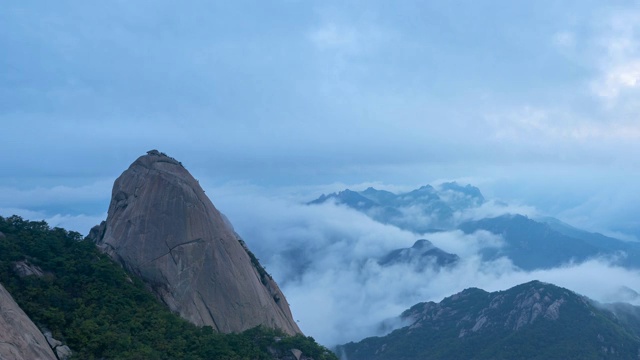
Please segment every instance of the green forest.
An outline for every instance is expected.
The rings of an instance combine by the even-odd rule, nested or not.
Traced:
[[[214,332],[211,327],[197,327],[173,314],[148,291],[140,280],[130,274],[98,250],[94,243],[83,238],[81,234],[60,228],[50,228],[45,221],[29,221],[17,216],[6,217],[0,218],[0,281],[37,326],[48,328],[55,338],[62,341],[73,350],[72,359],[277,359],[291,353],[291,349],[299,349],[306,356],[319,360],[337,360],[336,356],[312,338],[301,335],[288,336],[280,331],[259,327],[236,334],[222,334]],[[20,260],[43,269],[44,276],[16,276],[15,265]]]

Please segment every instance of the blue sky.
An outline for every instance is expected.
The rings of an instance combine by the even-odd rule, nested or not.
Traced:
[[[323,191],[374,183],[381,187],[400,188],[453,179],[474,183],[489,195],[536,206],[540,211],[592,229],[640,234],[640,220],[636,220],[640,190],[636,180],[640,174],[640,6],[637,1],[305,1],[114,1],[107,3],[80,1],[13,1],[2,5],[0,20],[0,215],[16,213],[85,231],[87,227],[105,216],[112,182],[136,157],[154,147],[182,161],[206,187],[217,205],[214,190],[249,185],[267,194],[313,198]]]

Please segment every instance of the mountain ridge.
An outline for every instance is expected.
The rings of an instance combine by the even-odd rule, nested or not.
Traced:
[[[396,194],[385,190],[380,190],[370,187],[362,191],[345,190],[328,194],[323,194],[315,200],[309,201],[306,205],[317,205],[330,201],[334,201],[338,204],[342,204],[366,214],[375,220],[387,224],[391,224],[414,232],[425,233],[453,225],[455,211],[481,205],[486,200],[478,188],[470,185],[462,186],[454,182],[440,184],[437,188],[430,185],[425,185],[413,190]],[[416,216],[429,219],[428,223],[417,223],[411,219]]]
[[[439,302],[418,303],[402,313],[401,318],[410,324],[385,336],[368,338],[356,343],[350,343],[340,346],[337,350],[351,360],[403,359],[407,360],[464,358],[469,359],[507,359],[512,358],[535,359],[555,358],[572,359],[597,358],[636,358],[640,352],[640,335],[636,332],[640,318],[627,308],[627,323],[623,322],[614,314],[581,295],[557,286],[537,281],[531,281],[506,290],[490,293],[477,288],[470,288],[446,298]]]
[[[488,215],[480,218],[476,212],[487,202],[479,188],[468,184],[463,186],[455,182],[446,182],[437,186],[425,185],[413,190],[396,194],[370,187],[363,191],[346,190],[325,195],[307,203],[307,205],[316,205],[331,201],[363,213],[378,222],[391,225],[420,235],[459,230],[469,236],[478,231],[486,231],[500,237],[503,241],[501,247],[486,247],[480,251],[484,260],[494,260],[505,255],[518,267],[524,270],[542,269],[565,265],[574,262],[581,262],[598,257],[604,256],[618,264],[627,267],[640,268],[640,243],[629,242],[576,228],[557,219],[548,217],[532,218],[516,213],[506,212],[501,215]],[[505,212],[507,207],[503,204]]]

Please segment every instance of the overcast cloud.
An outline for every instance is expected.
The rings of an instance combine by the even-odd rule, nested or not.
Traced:
[[[498,200],[504,200],[519,212],[559,218],[580,227],[633,240],[640,238],[640,119],[640,4],[631,0],[507,1],[294,1],[113,1],[104,3],[70,0],[5,2],[0,17],[0,216],[16,214],[86,233],[106,215],[112,181],[138,157],[154,147],[180,160],[203,185],[215,204],[224,211],[282,285],[303,328],[327,344],[367,334],[379,319],[396,315],[413,301],[435,300],[471,285],[493,290],[535,278],[567,286],[591,296],[604,298],[580,279],[593,279],[605,293],[608,288],[596,273],[637,285],[638,275],[599,260],[534,274],[516,271],[505,261],[480,266],[470,249],[493,244],[493,239],[448,232],[431,240],[466,256],[460,266],[425,283],[424,275],[396,282],[402,271],[384,271],[366,259],[415,242],[416,236],[335,206],[308,208],[298,205],[327,192],[372,185],[391,190],[407,190],[451,179],[475,185],[492,201],[475,212],[457,215],[472,218],[503,211]],[[352,325],[322,316],[333,311],[351,311],[355,305],[376,315],[354,319]],[[298,260],[309,269],[296,278],[287,261]],[[295,253],[303,242],[307,252]],[[311,303],[318,311],[304,310]]]
[[[635,116],[638,105],[638,5],[631,1],[606,6],[594,1],[538,2],[523,5],[499,0],[481,5],[469,0],[454,4],[442,1],[362,2],[187,2],[178,6],[169,2],[115,2],[104,5],[75,1],[53,3],[37,2],[6,4],[0,16],[0,44],[4,50],[0,65],[6,70],[0,78],[0,117],[5,157],[1,171],[5,183],[15,177],[38,177],[54,185],[64,185],[60,177],[114,177],[134,158],[150,148],[158,148],[217,177],[219,181],[240,180],[281,185],[341,181],[346,172],[361,173],[359,182],[380,180],[382,171],[390,166],[418,167],[444,163],[465,166],[470,177],[485,166],[498,165],[508,172],[511,164],[547,163],[574,166],[594,165],[600,169],[614,161],[613,172],[636,167],[640,129]],[[435,176],[452,177],[441,171]]]
[[[226,209],[226,214],[253,251],[280,285],[302,330],[324,344],[330,346],[380,334],[390,329],[380,327],[383,322],[397,326],[401,324],[394,320],[402,312],[418,302],[437,301],[470,287],[477,287],[489,291],[499,291],[532,280],[539,280],[562,286],[602,302],[627,301],[640,305],[640,298],[629,297],[622,287],[640,291],[640,272],[618,267],[615,258],[592,259],[582,263],[569,263],[557,268],[527,272],[516,268],[507,257],[489,262],[481,261],[479,250],[489,247],[498,248],[504,243],[500,236],[483,231],[467,235],[460,231],[451,231],[425,235],[414,234],[391,226],[381,224],[354,210],[331,203],[309,206],[291,199],[264,196],[260,189],[237,186],[218,190],[217,204]],[[392,250],[410,247],[417,239],[426,238],[445,251],[459,255],[461,259],[454,267],[441,269],[427,267],[424,271],[418,271],[410,264],[402,263],[384,267],[376,262]],[[486,215],[498,216],[520,208],[491,206],[491,211]],[[473,209],[473,214],[462,218],[471,218],[479,214]]]

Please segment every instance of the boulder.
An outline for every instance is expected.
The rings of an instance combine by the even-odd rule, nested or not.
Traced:
[[[59,360],[65,360],[69,358],[73,353],[71,349],[66,345],[62,342],[52,337],[52,333],[48,330],[44,329],[43,333],[45,338],[49,345],[54,351],[56,355]]]

